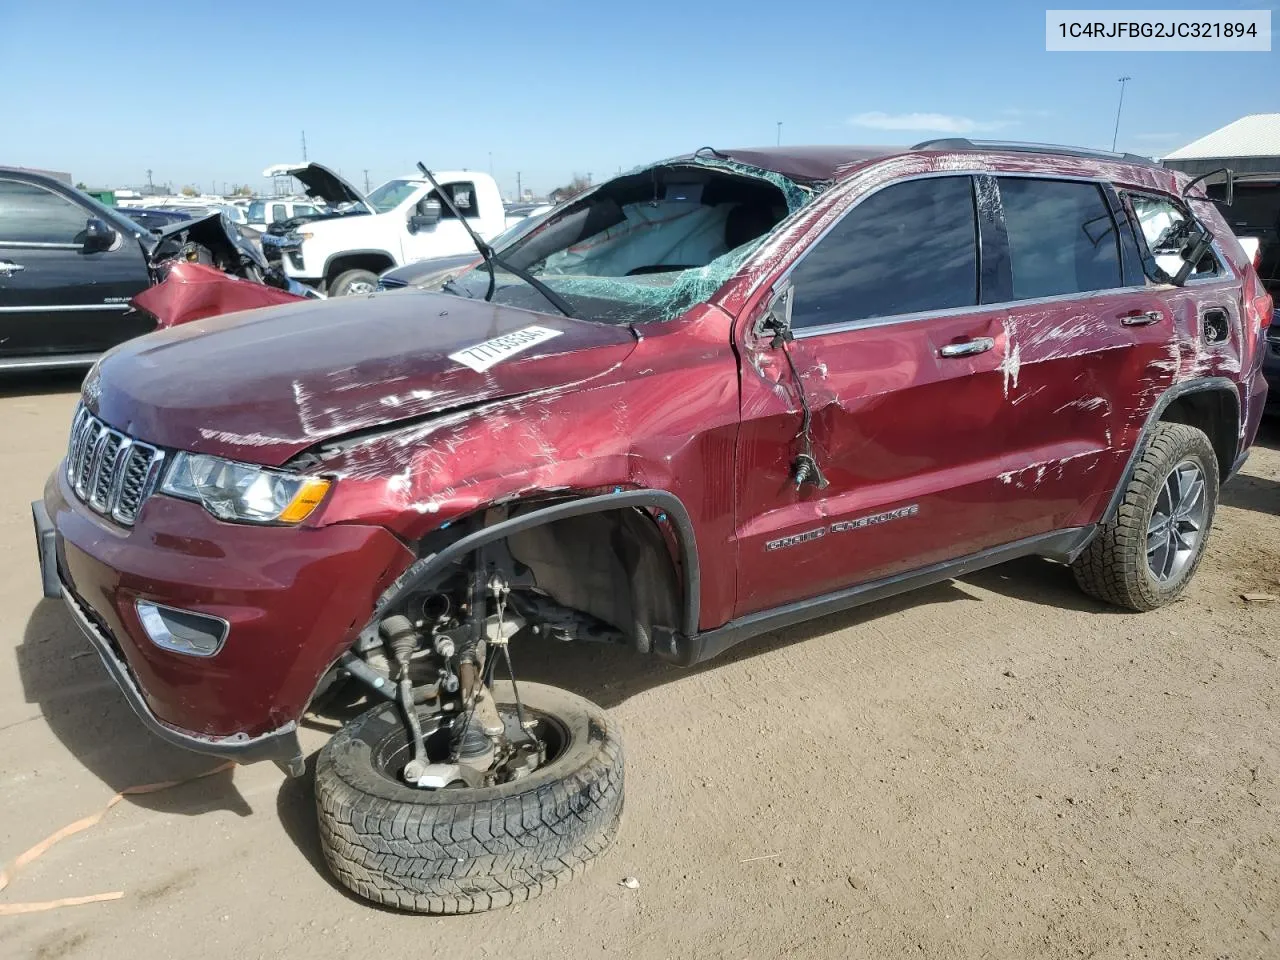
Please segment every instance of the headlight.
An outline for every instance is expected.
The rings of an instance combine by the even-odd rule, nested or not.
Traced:
[[[161,493],[198,502],[216,517],[228,521],[295,524],[306,518],[322,500],[330,485],[330,480],[286,473],[206,455],[179,452],[173,457],[161,487]]]

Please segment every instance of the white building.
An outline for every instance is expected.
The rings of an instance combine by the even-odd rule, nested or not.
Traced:
[[[1224,167],[1230,167],[1236,175],[1263,174],[1280,174],[1280,113],[1247,115],[1166,155],[1163,160],[1165,166],[1196,176]]]

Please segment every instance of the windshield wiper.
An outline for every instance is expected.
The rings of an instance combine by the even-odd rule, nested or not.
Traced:
[[[441,283],[440,288],[443,291],[452,292],[456,294],[461,294],[469,299],[473,299],[469,293],[456,286],[456,276],[450,275]]]
[[[429,169],[420,161],[416,165],[431,184],[436,194],[457,220],[463,225],[483,259],[489,274],[489,284],[484,300],[491,303],[496,287],[496,275],[495,266],[500,267],[528,283],[559,311],[568,318],[574,318],[571,308],[560,296],[540,281],[522,269],[513,266],[497,257],[491,246],[478,235],[456,207],[450,194],[441,187]]]

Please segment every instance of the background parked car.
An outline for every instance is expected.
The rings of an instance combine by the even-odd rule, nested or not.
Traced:
[[[259,250],[219,213],[149,231],[124,214],[49,176],[26,170],[0,167],[0,370],[87,366],[110,347],[155,328],[157,318],[133,307],[130,302],[164,277],[171,262],[201,264],[254,282],[255,287],[273,279]],[[276,286],[289,286],[281,276]]]
[[[322,213],[324,208],[310,202],[287,199],[256,199],[251,201],[245,213],[246,222],[248,226],[264,233],[271,224],[284,222],[299,217],[312,217]]]
[[[140,208],[132,207],[120,211],[129,219],[148,230],[152,231],[178,223],[184,222],[196,218],[192,214],[177,208]]]
[[[287,231],[278,243],[281,267],[287,276],[333,296],[370,293],[377,288],[379,274],[393,267],[435,257],[469,254],[475,247],[465,227],[439,199],[429,181],[419,173],[384,182],[367,197],[334,172],[318,164],[268,167],[264,176],[288,174],[307,184],[309,196],[323,195],[333,207],[341,202],[341,209]],[[476,171],[442,171],[435,174],[437,181],[475,232],[487,240],[497,236],[509,226],[501,194],[492,176]]]
[[[104,349],[152,329],[153,320],[129,306],[129,299],[152,284],[147,258],[157,239],[126,215],[53,178],[22,170],[0,167],[0,369],[78,366],[90,364]]]
[[[394,268],[383,273],[379,279],[378,290],[387,290],[413,286],[424,288],[432,288],[450,274],[479,261],[479,255],[474,250],[468,253],[425,259]],[[529,205],[529,212],[522,217],[517,213],[514,224],[489,243],[495,251],[500,251],[503,247],[521,237],[542,222],[553,208],[551,204]],[[512,208],[508,207],[508,218],[512,216]]]

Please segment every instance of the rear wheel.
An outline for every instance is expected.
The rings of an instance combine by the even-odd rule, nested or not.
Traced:
[[[583,698],[541,684],[525,683],[518,688],[528,728],[544,747],[540,761],[510,780],[491,786],[465,786],[462,781],[434,790],[407,785],[402,774],[412,755],[403,720],[395,704],[376,706],[345,727],[320,751],[316,768],[316,794],[322,847],[329,867],[344,885],[369,900],[410,911],[435,914],[472,913],[527,900],[579,873],[612,842],[619,822],[623,798],[623,757],[617,734],[601,709]],[[451,715],[419,713],[431,762],[442,762],[449,749]],[[511,703],[511,685],[497,684],[498,712],[514,744],[525,738]]]
[[[1072,566],[1076,581],[1086,593],[1110,603],[1141,612],[1167,604],[1181,594],[1194,573],[1203,554],[1216,508],[1219,480],[1216,455],[1206,434],[1185,424],[1158,423],[1125,489],[1119,508]]]
[[[352,295],[367,295],[376,292],[378,283],[378,276],[369,270],[354,269],[340,273],[328,287],[328,295],[334,297]]]

